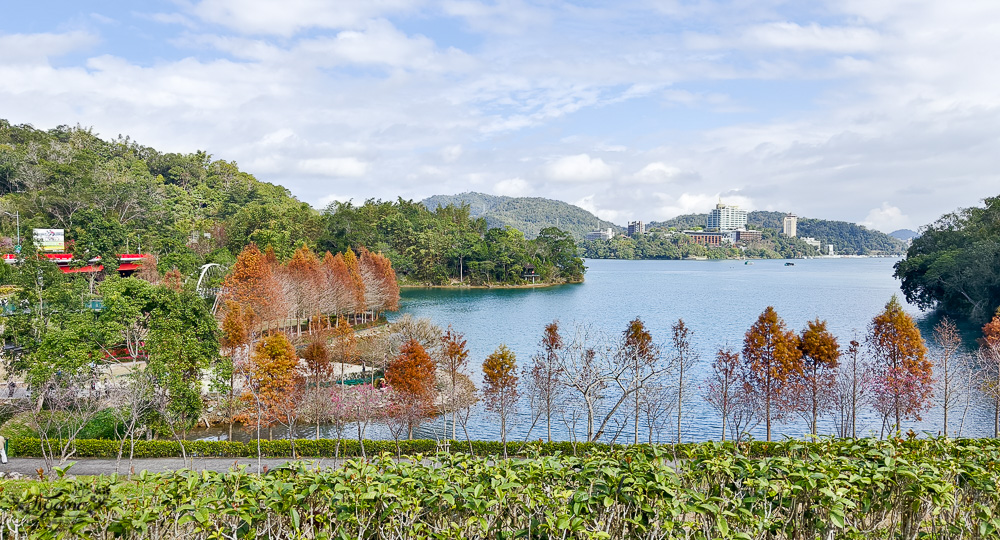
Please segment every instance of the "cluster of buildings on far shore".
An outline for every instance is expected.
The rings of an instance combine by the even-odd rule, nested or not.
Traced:
[[[762,240],[762,231],[747,229],[748,212],[734,205],[727,205],[720,202],[709,212],[704,230],[687,230],[681,231],[696,243],[712,247],[727,245],[748,245]],[[782,224],[782,235],[792,238],[797,237],[797,216],[793,214],[785,214]],[[586,235],[586,240],[611,240],[616,235],[612,228],[595,230]],[[805,243],[828,255],[834,255],[834,246],[827,243],[825,251],[820,241],[810,237],[802,237]],[[645,224],[641,221],[628,222],[627,235],[632,238],[646,233]]]

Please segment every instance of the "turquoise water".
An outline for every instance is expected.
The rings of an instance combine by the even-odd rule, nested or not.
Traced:
[[[692,373],[699,382],[706,376],[713,353],[724,344],[740,349],[745,331],[768,305],[773,306],[791,329],[798,331],[816,317],[827,320],[829,330],[839,337],[843,347],[855,334],[862,340],[868,323],[894,294],[899,294],[899,284],[892,276],[894,259],[842,259],[795,260],[793,266],[785,266],[785,261],[754,261],[750,266],[740,261],[633,261],[587,260],[586,283],[535,289],[412,289],[403,291],[401,313],[428,318],[443,327],[449,326],[465,334],[471,353],[472,379],[481,384],[481,360],[503,342],[515,352],[522,366],[536,352],[544,325],[558,318],[566,335],[579,323],[610,334],[619,334],[633,317],[641,317],[657,342],[668,343],[671,325],[681,317],[693,331],[693,341],[703,361]],[[698,394],[686,405],[685,440],[705,440],[718,438],[720,420]],[[992,412],[981,405],[972,406],[964,427],[964,435],[987,435],[992,433]],[[474,439],[498,439],[497,421],[483,410],[471,417],[470,433]],[[777,434],[802,438],[806,425],[791,419],[777,426]],[[940,429],[937,410],[926,414],[924,420],[903,427],[934,432]],[[529,422],[526,402],[509,438],[525,438]],[[931,323],[916,307],[905,305],[906,310],[927,326]],[[871,416],[864,426],[879,435],[879,421]],[[441,422],[421,428],[422,435],[431,437]],[[556,431],[559,439],[570,439],[570,432],[561,424]],[[832,434],[832,419],[827,419],[820,430]],[[530,437],[544,436],[537,427]],[[753,433],[763,439],[763,426]],[[670,428],[662,438],[669,441]]]

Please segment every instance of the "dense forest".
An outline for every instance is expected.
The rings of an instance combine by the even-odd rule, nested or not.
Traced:
[[[203,151],[191,154],[162,153],[121,136],[106,142],[86,128],[62,126],[45,131],[0,120],[0,253],[14,253],[16,241],[31,242],[31,228],[64,228],[67,249],[81,265],[99,255],[107,273],[117,267],[117,254],[135,252],[155,254],[160,273],[176,268],[184,276],[192,276],[202,264],[213,262],[228,268],[249,243],[271,249],[279,261],[289,260],[297,248],[307,245],[318,253],[365,249],[385,252],[403,282],[443,284],[451,280],[476,284],[515,284],[533,280],[560,282],[581,280],[584,269],[571,236],[555,228],[544,228],[530,241],[516,229],[490,228],[486,220],[471,217],[469,207],[447,205],[432,212],[414,201],[367,201],[363,206],[335,203],[322,212],[293,197],[286,188],[257,180],[231,162],[213,159]]]
[[[1000,305],[1000,202],[1000,196],[984,199],[985,206],[961,209],[943,216],[936,222],[925,227],[919,237],[914,238],[905,258],[896,264],[895,276],[902,281],[901,287],[908,301],[926,309],[935,307],[975,322],[988,321]]]
[[[489,228],[511,227],[521,231],[530,239],[538,235],[543,228],[556,227],[570,233],[577,242],[583,240],[586,234],[595,230],[611,228],[620,232],[622,227],[600,219],[582,208],[562,201],[535,197],[512,197],[491,195],[473,192],[468,192],[451,196],[443,195],[436,195],[421,201],[427,208],[433,211],[440,207],[469,205],[471,217],[484,217]]]
[[[432,212],[422,204],[400,199],[395,202],[369,200],[359,207],[348,203],[332,203],[324,214],[324,232],[317,242],[322,250],[340,251],[353,245],[364,245],[383,253],[391,260],[397,274],[405,282],[444,284],[450,281],[469,282],[474,285],[508,284],[525,282],[532,271],[544,282],[577,282],[583,279],[583,262],[577,255],[576,244],[570,234],[554,227],[543,228],[534,239],[528,240],[522,232],[513,228],[489,228],[485,218],[471,218],[469,206],[452,206],[438,207]]]
[[[84,261],[99,254],[106,265],[115,263],[114,255],[128,251],[157,254],[160,272],[176,268],[188,276],[206,262],[218,262],[228,267],[248,242],[272,247],[280,258],[289,258],[297,245],[316,240],[324,226],[321,214],[295,198],[285,188],[260,181],[240,170],[234,163],[213,159],[203,151],[185,155],[159,152],[123,137],[105,142],[86,128],[61,126],[45,132],[28,126],[14,126],[0,119],[0,221],[1,251],[10,252],[17,235],[15,214],[20,218],[20,236],[30,241],[32,228],[64,228],[68,251]]]
[[[905,243],[879,231],[875,231],[853,223],[837,221],[799,217],[797,221],[797,237],[811,237],[819,240],[822,245],[834,244],[836,253],[846,255],[894,255],[903,253]],[[748,213],[748,227],[779,231],[783,230],[783,219],[786,214],[782,212],[752,211]],[[650,223],[650,228],[699,229],[704,227],[707,219],[707,214],[686,214],[666,221]]]
[[[695,243],[689,236],[679,232],[660,229],[654,229],[645,234],[634,237],[618,236],[610,240],[597,240],[585,241],[581,244],[584,257],[599,259],[669,259],[674,260],[692,257],[706,257],[710,259],[721,259],[745,257],[752,258],[795,258],[818,255],[818,250],[798,238],[786,238],[769,229],[762,229],[762,240],[742,247],[730,246],[710,247]]]

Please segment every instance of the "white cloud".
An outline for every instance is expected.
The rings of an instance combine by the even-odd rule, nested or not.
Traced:
[[[510,179],[502,180],[494,185],[493,192],[498,195],[504,195],[514,197],[521,197],[530,194],[531,190],[531,185],[525,180],[521,178],[512,178]]]
[[[599,207],[595,201],[597,196],[593,194],[591,194],[580,199],[573,203],[573,204],[590,212],[600,218],[606,221],[615,222],[618,220],[622,212],[611,209]]]
[[[587,202],[603,216],[648,220],[710,209],[721,192],[724,202],[852,221],[896,219],[882,202],[906,209],[910,228],[994,194],[1000,184],[999,73],[991,67],[1000,63],[1000,3],[921,0],[844,0],[805,10],[783,2],[659,1],[660,12],[632,2],[609,7],[563,3],[528,4],[519,0],[458,0],[435,4],[399,0],[345,1],[179,0],[175,11],[123,19],[112,40],[94,32],[112,30],[86,17],[38,23],[49,33],[0,35],[0,100],[8,120],[44,128],[80,123],[107,137],[121,133],[164,152],[206,150],[219,159],[233,160],[263,180],[284,184],[305,200],[320,200],[332,190],[358,200],[467,191],[523,192],[526,183],[532,195]],[[157,47],[122,49],[120,35],[130,26],[160,43]]]
[[[609,180],[613,174],[613,169],[600,158],[592,158],[587,154],[577,154],[579,155],[565,156],[551,161],[544,168],[544,175],[552,181],[577,183]]]
[[[720,202],[729,205],[737,206],[745,210],[751,210],[755,208],[751,199],[742,195],[728,194],[723,195],[717,194],[693,193],[685,192],[678,196],[674,196],[666,193],[658,192],[653,195],[660,203],[653,211],[655,220],[663,220],[685,214],[697,214],[706,213]]]
[[[50,58],[89,48],[99,43],[99,36],[83,31],[73,31],[66,33],[5,34],[0,36],[0,65],[27,64],[45,63]]]
[[[901,209],[884,201],[880,207],[871,209],[861,224],[873,229],[888,233],[897,230],[910,227],[910,221],[909,217],[902,213]]]
[[[660,183],[669,182],[679,177],[684,173],[680,168],[661,162],[653,162],[648,164],[635,174],[632,178],[641,183],[657,184]]]
[[[453,145],[449,145],[445,147],[441,150],[441,154],[442,160],[446,163],[453,163],[459,159],[462,155],[463,151],[462,145],[458,144]]]
[[[415,3],[409,0],[339,0],[335,2],[324,0],[283,0],[279,2],[271,0],[203,0],[192,7],[193,13],[205,21],[221,25],[246,34],[291,36],[303,30],[313,28],[341,29],[353,27],[368,19],[379,17],[388,13],[409,11]]]
[[[322,209],[334,202],[347,202],[353,199],[351,197],[332,193],[319,198],[313,206],[317,208]]]
[[[303,160],[299,166],[299,170],[304,173],[332,177],[343,177],[356,178],[364,176],[368,173],[369,167],[369,163],[353,157],[343,157],[339,158],[319,158]]]

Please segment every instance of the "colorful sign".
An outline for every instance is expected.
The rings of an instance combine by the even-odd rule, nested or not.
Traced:
[[[53,252],[60,253],[65,250],[65,237],[63,229],[33,229],[33,236],[36,249],[40,252]]]

